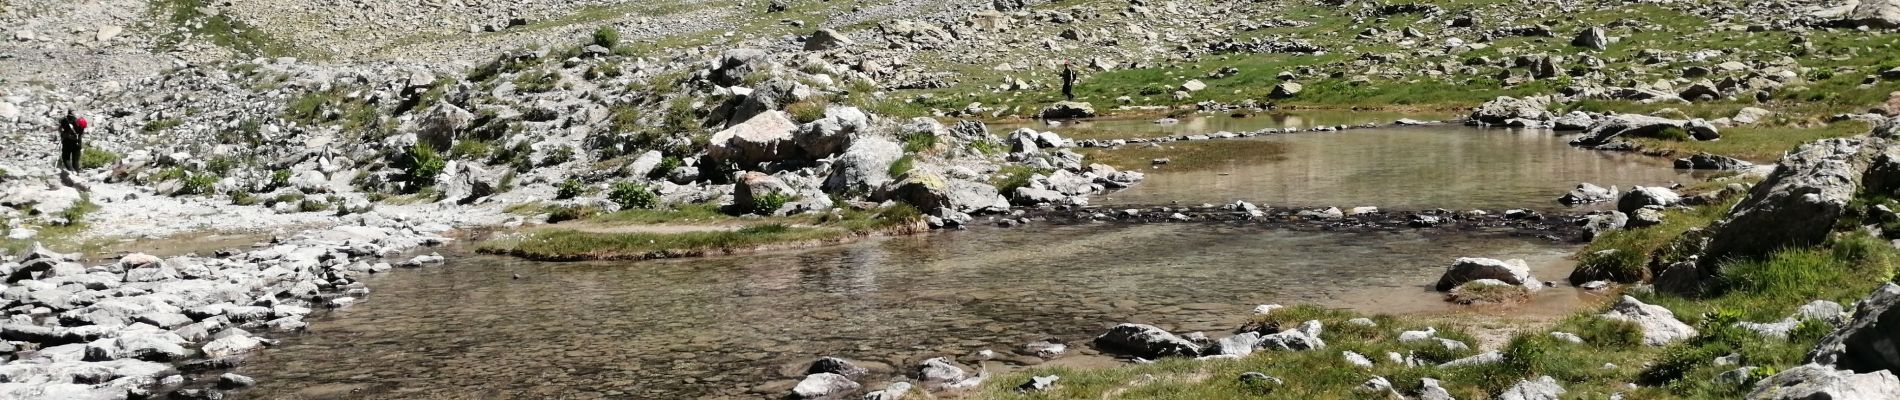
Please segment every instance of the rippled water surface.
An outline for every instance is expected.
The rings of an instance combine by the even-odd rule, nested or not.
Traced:
[[[933,355],[965,355],[981,349],[1009,350],[1034,339],[1056,338],[1079,344],[1119,322],[1153,323],[1174,331],[1225,331],[1236,326],[1256,303],[1307,303],[1385,313],[1440,313],[1455,310],[1427,289],[1452,258],[1468,256],[1526,259],[1540,277],[1555,279],[1567,275],[1575,246],[1504,233],[1400,232],[1304,232],[1208,223],[1135,225],[1100,223],[973,229],[799,251],[723,258],[623,263],[539,263],[484,256],[452,257],[448,265],[395,272],[368,280],[375,293],[363,303],[315,317],[307,334],[291,337],[236,371],[259,379],[260,385],[237,396],[264,399],[287,398],[753,398],[790,389],[795,369],[817,356],[833,355],[900,367]],[[1657,160],[1570,149],[1549,133],[1440,127],[1291,135],[1261,139],[1287,142],[1285,155],[1233,162],[1222,170],[1178,174],[1156,169],[1142,185],[1097,200],[1128,203],[1257,201],[1273,205],[1367,205],[1422,208],[1519,207],[1545,205],[1578,180],[1608,185],[1659,184],[1686,178]],[[1533,305],[1507,312],[1562,314],[1588,296],[1568,287],[1542,291]]]

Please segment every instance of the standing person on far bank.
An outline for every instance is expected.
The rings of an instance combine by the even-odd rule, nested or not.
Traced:
[[[1073,93],[1073,88],[1077,75],[1071,67],[1070,61],[1065,60],[1063,63],[1063,69],[1061,73],[1062,85],[1062,93],[1068,101],[1073,101],[1075,97]]]
[[[87,120],[76,116],[70,108],[64,117],[59,120],[60,139],[60,168],[69,171],[78,172],[81,168],[80,158],[82,146],[81,142],[88,124]]]

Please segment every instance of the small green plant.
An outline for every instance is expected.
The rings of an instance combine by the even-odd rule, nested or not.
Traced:
[[[1686,344],[1678,344],[1666,349],[1661,357],[1642,371],[1637,378],[1641,384],[1659,385],[1678,380],[1682,378],[1698,366],[1709,363],[1716,357],[1724,355],[1718,349],[1712,346],[1697,346]]]
[[[829,102],[820,98],[813,98],[793,103],[787,106],[786,110],[795,122],[802,123],[809,123],[823,118]]]
[[[542,160],[541,166],[551,166],[563,164],[573,160],[575,151],[573,147],[564,145],[551,150]]]
[[[594,207],[588,206],[562,206],[558,207],[553,207],[549,212],[547,223],[556,223],[573,220],[579,220],[588,218],[599,214],[600,210]]]
[[[81,167],[85,169],[94,169],[103,167],[118,162],[121,158],[120,154],[97,148],[89,146],[82,149],[80,160]]]
[[[900,176],[908,172],[914,168],[915,157],[907,155],[897,160],[890,165],[887,172],[892,177]]]
[[[263,205],[270,207],[274,207],[276,204],[285,203],[300,203],[307,197],[301,193],[285,193],[266,200]]]
[[[569,199],[577,197],[583,194],[586,188],[582,182],[576,179],[567,179],[557,186],[557,190],[556,199]]]
[[[998,188],[1001,193],[1009,194],[1014,193],[1016,188],[1028,186],[1030,178],[1039,171],[1032,167],[1021,165],[1012,165],[1001,168],[996,174],[992,184]]]
[[[647,174],[649,179],[662,179],[668,176],[675,170],[681,167],[683,163],[680,158],[672,156],[665,156],[661,161],[654,169]]]
[[[552,91],[558,88],[562,79],[560,72],[556,71],[550,71],[543,73],[524,73],[517,76],[513,82],[517,91],[525,93],[542,93]]]
[[[446,167],[446,162],[436,150],[424,143],[417,143],[409,148],[405,155],[403,164],[404,174],[403,179],[410,184],[410,191],[419,190],[424,187],[434,186],[438,177]]]
[[[143,132],[148,133],[158,133],[178,126],[183,124],[182,120],[175,118],[165,118],[148,123],[142,127]]]
[[[265,191],[269,191],[282,188],[289,187],[289,180],[292,174],[289,170],[280,169],[272,172],[269,178],[268,185]]]
[[[233,169],[237,166],[238,162],[236,158],[229,156],[219,156],[206,161],[205,170],[212,173],[220,175],[228,174]]]
[[[787,204],[796,200],[792,194],[778,193],[774,192],[754,195],[752,204],[750,204],[750,212],[758,214],[769,215],[775,212]]]
[[[902,138],[904,143],[905,152],[914,153],[924,152],[935,148],[938,143],[938,137],[933,134],[925,132],[907,134]]]
[[[456,142],[450,149],[450,158],[460,160],[477,160],[487,158],[490,154],[492,150],[489,143],[481,140],[464,139]]]
[[[1583,321],[1576,334],[1588,344],[1599,348],[1612,349],[1628,349],[1641,345],[1644,337],[1640,326],[1632,322],[1599,318],[1588,318]]]
[[[301,212],[314,212],[330,210],[332,206],[331,203],[314,199],[305,199],[298,203],[298,210]]]
[[[620,42],[620,36],[616,29],[611,26],[601,26],[591,35],[592,44],[598,45],[611,50],[616,48]]]
[[[1789,332],[1789,340],[1802,343],[1816,342],[1830,334],[1835,330],[1834,326],[1826,321],[1811,319],[1802,322]]]
[[[179,195],[202,194],[212,194],[216,192],[215,186],[220,178],[214,174],[208,173],[192,174],[184,179],[182,185],[177,193]]]
[[[645,209],[654,207],[657,203],[657,195],[644,185],[631,182],[620,182],[614,184],[609,194],[609,198],[624,209]]]
[[[262,201],[255,195],[246,191],[237,190],[230,193],[232,204],[242,206],[250,206],[259,204]]]

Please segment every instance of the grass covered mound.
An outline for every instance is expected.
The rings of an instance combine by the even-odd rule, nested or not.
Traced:
[[[981,389],[978,397],[1012,399],[1142,399],[1385,398],[1383,394],[1357,390],[1370,379],[1383,378],[1405,396],[1419,396],[1429,378],[1456,398],[1492,398],[1521,381],[1549,376],[1566,390],[1562,398],[1606,398],[1616,393],[1627,399],[1731,399],[1744,397],[1760,379],[1801,364],[1805,353],[1842,321],[1823,319],[1797,320],[1780,335],[1759,332],[1742,323],[1775,323],[1791,317],[1799,307],[1821,299],[1847,305],[1893,277],[1899,253],[1883,239],[1857,230],[1838,233],[1822,245],[1781,250],[1763,259],[1725,263],[1717,294],[1692,298],[1633,289],[1627,292],[1644,302],[1669,308],[1679,320],[1698,329],[1695,336],[1662,346],[1646,346],[1637,324],[1598,317],[1604,310],[1583,311],[1552,326],[1518,332],[1497,351],[1499,362],[1443,367],[1443,362],[1479,354],[1477,349],[1451,350],[1434,341],[1399,343],[1399,333],[1435,325],[1437,336],[1477,345],[1466,332],[1483,327],[1456,320],[1433,321],[1414,317],[1370,316],[1376,327],[1346,323],[1358,314],[1305,306],[1276,310],[1256,323],[1288,328],[1308,319],[1323,322],[1325,349],[1295,352],[1262,351],[1236,360],[1163,359],[1155,363],[1104,369],[1033,368],[997,376]],[[1673,213],[1681,227],[1649,227],[1656,232],[1627,231],[1628,237],[1607,236],[1583,252],[1587,255],[1614,247],[1644,255],[1657,249],[1667,232],[1701,227],[1729,208],[1725,203]],[[1022,393],[1013,389],[1033,375],[1061,375],[1061,380],[1046,392]],[[1364,368],[1347,362],[1343,351],[1365,355],[1374,365]],[[1251,371],[1278,378],[1279,384],[1241,377]],[[1417,367],[1393,360],[1388,352],[1420,361]]]
[[[852,210],[839,213],[773,218],[736,218],[697,208],[670,211],[634,210],[581,217],[576,220],[581,228],[557,224],[523,234],[484,241],[477,245],[478,252],[508,255],[542,261],[629,260],[689,257],[737,253],[834,243],[876,234],[905,234],[924,230],[922,214],[909,206],[897,205],[874,210]],[[689,229],[665,230],[616,230],[615,226],[662,224],[687,223]]]

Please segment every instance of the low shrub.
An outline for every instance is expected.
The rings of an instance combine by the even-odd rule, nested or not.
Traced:
[[[796,200],[794,196],[790,194],[778,193],[766,193],[753,196],[753,201],[750,207],[750,212],[763,215],[769,215],[774,213],[785,205]]]
[[[569,199],[577,197],[584,194],[586,187],[582,182],[576,179],[569,179],[558,185],[557,190],[556,199]]]
[[[613,185],[609,194],[609,199],[620,205],[624,209],[647,209],[656,206],[658,201],[657,196],[646,186],[631,182],[620,182]]]

